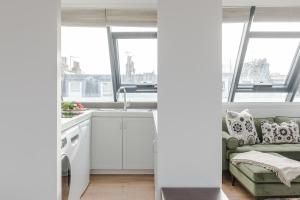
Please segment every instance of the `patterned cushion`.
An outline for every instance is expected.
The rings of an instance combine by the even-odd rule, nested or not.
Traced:
[[[272,144],[295,143],[299,143],[300,141],[299,128],[298,124],[294,121],[287,122],[283,122],[280,124],[274,123],[267,121],[262,121],[261,128],[262,128],[263,140],[263,144]]]
[[[253,119],[252,115],[250,114],[248,109],[247,109],[245,110],[244,110],[240,113],[232,111],[227,111],[226,114],[226,121],[228,129],[230,135],[238,139],[239,141],[239,146],[241,146],[245,144],[254,144],[259,143],[259,138],[257,137],[257,133]]]

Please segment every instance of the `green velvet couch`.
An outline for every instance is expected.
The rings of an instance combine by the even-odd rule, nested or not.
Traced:
[[[223,118],[222,127],[223,131],[222,136],[222,149],[223,147],[222,157],[223,171],[229,170],[235,180],[236,179],[254,196],[258,199],[263,199],[267,197],[300,197],[300,176],[292,182],[292,187],[290,188],[282,184],[279,180],[274,173],[261,167],[245,164],[235,165],[230,163],[230,159],[236,155],[236,154],[253,150],[275,154],[287,157],[296,160],[300,161],[300,144],[261,144],[238,146],[238,141],[234,138],[229,135],[228,132],[225,120]],[[273,122],[280,123],[284,121],[295,120],[298,124],[300,128],[300,118],[291,117],[287,117],[277,116],[278,117],[260,118],[255,118],[255,124],[258,136],[262,142],[261,121],[266,120]]]

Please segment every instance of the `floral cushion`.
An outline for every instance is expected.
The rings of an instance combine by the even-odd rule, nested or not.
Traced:
[[[260,143],[257,133],[252,115],[250,114],[248,109],[246,109],[239,113],[238,112],[230,111],[226,111],[226,122],[228,129],[230,135],[238,139],[239,141],[239,146],[243,146],[241,145],[247,144],[254,145],[252,144]]]
[[[299,127],[297,123],[295,121],[285,122],[284,122],[280,124],[274,123],[267,121],[262,121],[261,125],[263,138],[263,144],[273,144],[292,143],[300,143]]]

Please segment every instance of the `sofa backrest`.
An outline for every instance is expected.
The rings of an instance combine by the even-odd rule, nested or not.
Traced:
[[[282,116],[278,116],[274,118],[274,121],[279,124],[283,122],[291,121],[291,120],[295,121],[298,125],[300,128],[300,117],[292,117]]]

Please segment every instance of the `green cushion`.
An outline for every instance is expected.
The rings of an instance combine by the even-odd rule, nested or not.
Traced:
[[[236,167],[250,179],[256,183],[281,183],[279,179],[275,174],[275,173],[262,167],[257,166],[249,164],[240,164],[234,166]],[[300,183],[300,176],[293,181],[294,182]],[[234,157],[234,156],[238,154],[236,153],[230,155],[230,159]],[[272,153],[270,154],[281,156],[281,155],[276,153]]]
[[[271,117],[267,118],[254,118],[254,121],[257,133],[261,143],[263,139],[262,137],[261,124],[262,121],[267,121],[274,122],[274,119]]]
[[[256,183],[249,178],[242,172],[236,167],[230,163],[229,168],[229,169],[232,175],[234,175],[243,186],[253,195],[257,197],[274,197],[283,196],[281,197],[288,196],[292,196],[299,197],[300,195],[300,183],[294,182],[291,186],[290,188],[281,183]]]

